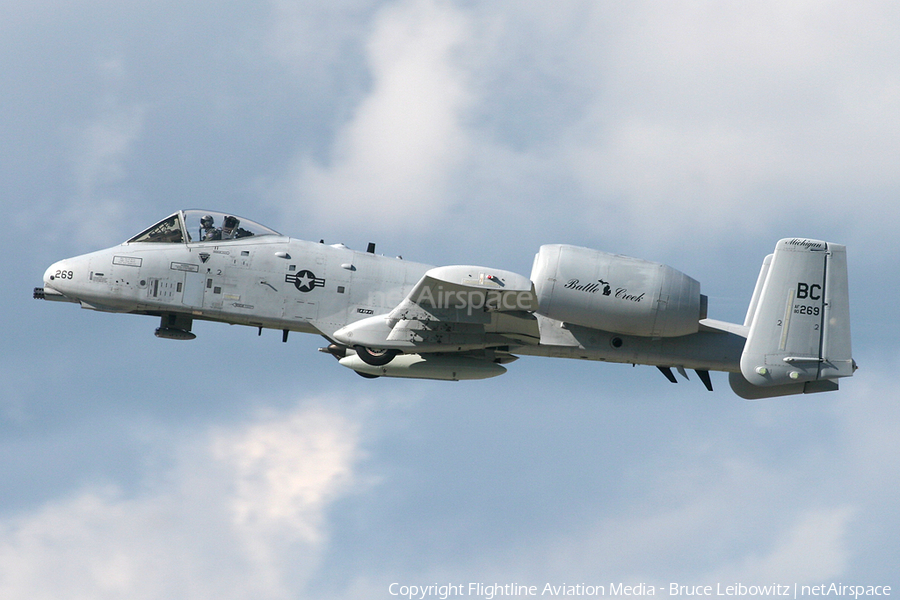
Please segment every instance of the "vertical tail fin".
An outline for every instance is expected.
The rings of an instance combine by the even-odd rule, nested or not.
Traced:
[[[846,246],[799,238],[788,238],[778,242],[774,254],[765,259],[745,322],[750,330],[740,362],[742,377],[736,373],[731,376],[732,387],[739,396],[756,398],[801,393],[836,390],[838,378],[852,376],[856,367],[851,354]]]
[[[759,274],[758,280],[753,293],[744,324],[748,329],[752,324],[754,314],[755,315],[762,289],[765,283],[774,254],[770,254],[765,258]]]

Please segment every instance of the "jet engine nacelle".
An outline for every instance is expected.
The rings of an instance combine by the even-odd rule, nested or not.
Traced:
[[[536,256],[531,276],[539,302],[539,313],[553,319],[586,327],[627,335],[654,337],[673,337],[697,333],[700,319],[706,318],[706,297],[700,294],[699,282],[668,266],[629,257],[568,245],[543,245]]]

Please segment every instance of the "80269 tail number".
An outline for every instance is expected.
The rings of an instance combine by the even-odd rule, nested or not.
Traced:
[[[819,316],[821,310],[819,306],[795,305],[794,308],[794,314],[806,315]]]

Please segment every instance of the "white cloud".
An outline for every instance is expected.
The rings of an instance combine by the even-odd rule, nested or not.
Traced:
[[[805,508],[794,482],[793,466],[775,467],[757,459],[738,457],[721,437],[715,443],[717,456],[704,459],[682,449],[675,453],[678,459],[654,474],[655,469],[642,471],[644,497],[635,498],[624,509],[600,515],[596,522],[579,534],[564,536],[552,543],[551,576],[561,577],[579,572],[588,573],[601,570],[628,581],[654,581],[664,586],[666,576],[677,576],[702,584],[720,581],[768,582],[773,576],[798,581],[841,575],[849,554],[844,535],[852,510],[845,507],[818,510]]]
[[[49,221],[61,236],[74,237],[79,243],[94,248],[100,243],[121,241],[130,199],[121,186],[129,183],[128,161],[134,157],[135,149],[143,134],[148,108],[146,104],[124,102],[117,90],[127,76],[127,67],[122,58],[110,58],[99,63],[96,68],[106,88],[96,99],[97,107],[94,116],[70,128],[71,149],[69,157],[74,185],[74,194],[64,202],[65,209]]]
[[[358,457],[358,433],[356,425],[323,410],[313,409],[282,417],[276,416],[264,423],[255,425],[236,436],[227,434],[218,436],[215,442],[215,455],[233,470],[236,484],[231,505],[235,523],[243,530],[264,535],[285,534],[308,543],[322,543],[322,511],[334,497],[344,492],[353,481],[352,469]]]
[[[365,48],[372,81],[371,91],[361,101],[350,120],[337,131],[329,157],[324,164],[304,153],[298,160],[291,188],[301,204],[297,210],[303,214],[312,213],[320,222],[349,224],[364,227],[374,219],[391,222],[396,218],[413,219],[416,227],[434,226],[447,209],[445,192],[450,178],[464,156],[469,142],[463,126],[464,112],[473,100],[463,71],[457,63],[458,49],[466,40],[469,25],[465,14],[450,3],[427,0],[412,0],[385,7],[379,14]]]
[[[489,237],[498,221],[513,229],[531,226],[536,212],[565,205],[567,220],[592,229],[612,221],[644,237],[668,239],[699,227],[726,235],[785,226],[783,211],[789,206],[794,227],[840,219],[849,229],[864,216],[859,209],[883,203],[883,191],[897,186],[898,123],[886,117],[898,111],[897,51],[888,42],[888,6],[773,2],[726,10],[712,1],[663,8],[649,2],[624,9],[593,7],[577,2],[550,5],[509,3],[473,8],[435,0],[408,0],[381,7],[365,45],[372,88],[335,132],[325,160],[302,148],[282,193],[300,213],[328,225],[371,229],[373,222],[389,230],[401,217],[418,232],[439,227],[454,213],[488,216],[470,224]]]
[[[896,121],[884,118],[897,112],[898,71],[886,63],[898,53],[885,43],[884,22],[895,20],[882,5],[866,6],[811,3],[758,3],[742,8],[708,1],[650,10],[648,4],[621,16],[603,55],[593,61],[605,80],[584,120],[572,124],[569,144],[574,174],[590,194],[600,199],[598,215],[611,203],[628,203],[635,227],[648,226],[661,236],[703,225],[707,231],[755,230],[782,224],[786,209],[795,224],[825,218],[859,221],[859,207],[881,204],[877,191],[900,184],[893,166],[900,157],[895,141],[900,133]],[[872,197],[837,196],[868,191]]]
[[[809,509],[800,514],[789,530],[782,533],[771,550],[763,554],[752,553],[737,564],[720,569],[705,577],[706,581],[726,583],[739,582],[767,585],[772,582],[810,584],[841,577],[846,571],[850,557],[847,536],[855,511],[847,506],[827,509]]]
[[[44,241],[71,240],[76,246],[91,248],[120,242],[129,232],[123,229],[136,193],[129,191],[132,174],[129,170],[129,162],[135,158],[137,146],[143,135],[149,107],[143,103],[125,103],[116,94],[105,94],[98,98],[94,114],[85,119],[63,125],[61,133],[64,141],[63,159],[67,170],[66,176],[54,186],[54,197],[31,197],[14,207],[13,219],[19,229],[34,228]],[[97,67],[102,73],[115,79],[122,77],[122,62],[110,59]],[[52,161],[55,157],[41,157]]]
[[[848,450],[846,457],[852,468],[855,483],[854,488],[860,496],[872,498],[885,494],[892,499],[900,483],[900,438],[896,435],[900,424],[900,405],[897,401],[900,396],[900,385],[895,375],[900,364],[900,357],[876,357],[867,354],[862,367],[851,380],[842,386],[842,400],[835,410],[841,425],[843,440]]]
[[[146,474],[145,490],[130,498],[114,487],[90,487],[68,498],[52,501],[35,510],[0,520],[0,596],[11,599],[72,598],[245,598],[249,597],[290,598],[306,584],[327,544],[325,513],[330,503],[351,491],[357,483],[353,471],[360,456],[358,423],[339,411],[324,409],[312,403],[289,412],[264,415],[251,424],[218,429],[201,437],[201,443],[179,443],[174,452],[175,466],[164,472]]]
[[[496,546],[475,543],[449,560],[429,562],[416,561],[418,568],[407,572],[393,571],[380,577],[373,573],[355,573],[343,597],[349,598],[383,591],[386,581],[517,581],[528,586],[567,582],[607,585],[617,581],[666,587],[673,581],[691,585],[733,584],[812,583],[845,576],[852,559],[863,550],[853,545],[850,534],[859,511],[847,505],[812,508],[802,499],[794,498],[790,474],[775,469],[745,464],[721,465],[697,469],[701,481],[685,482],[685,490],[673,492],[670,480],[642,469],[639,475],[646,483],[617,508],[599,502],[595,519],[586,518],[558,527],[548,528],[539,523],[522,521],[522,534]],[[685,477],[685,473],[674,473],[672,479]],[[477,529],[470,534],[476,539],[480,533]]]

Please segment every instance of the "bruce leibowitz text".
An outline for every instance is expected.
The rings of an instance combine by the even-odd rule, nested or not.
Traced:
[[[440,600],[464,596],[482,598],[486,600],[514,596],[576,597],[625,596],[653,596],[666,593],[670,597],[703,596],[728,596],[754,597],[843,596],[852,597],[856,600],[864,596],[891,596],[891,586],[852,586],[840,584],[804,586],[779,584],[763,585],[745,585],[741,583],[708,585],[684,585],[671,582],[668,587],[657,587],[643,583],[628,585],[621,583],[612,583],[608,585],[566,584],[556,585],[548,583],[543,586],[495,583],[491,584],[478,583],[458,584],[406,585],[398,583],[391,583],[388,590],[391,596],[422,600],[433,598]]]

